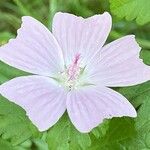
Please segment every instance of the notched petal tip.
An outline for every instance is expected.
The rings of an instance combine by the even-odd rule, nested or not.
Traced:
[[[88,17],[85,17],[85,18],[81,16],[79,16],[69,13],[58,11],[60,12],[56,12],[53,19],[56,17],[62,16],[60,17],[64,16],[68,16],[72,17],[70,16],[78,18],[85,20],[89,19],[89,18],[97,16],[98,17],[107,17],[111,22],[112,20],[112,18],[109,12],[105,12],[101,14],[96,14],[92,16]]]
[[[17,33],[16,37],[9,39],[7,43],[3,45],[0,46],[0,49],[3,48],[8,45],[12,43],[13,41],[14,43],[14,39],[15,41],[18,37],[21,31],[24,27],[24,23],[28,21],[30,20],[28,19],[36,21],[37,20],[30,16],[23,16],[21,19],[21,24],[19,28],[17,29]]]
[[[133,39],[133,44],[134,42],[136,46],[137,44],[137,46],[141,51],[141,48],[139,44],[136,39],[135,35],[131,34],[132,35],[128,35],[129,37]]]
[[[110,13],[108,12],[103,12],[105,13],[101,14],[102,15],[109,18],[111,21],[112,19],[112,17]]]
[[[134,108],[134,112],[132,112],[132,113],[129,117],[137,118],[135,117],[137,117],[137,113],[135,109]]]
[[[131,103],[130,105],[129,112],[125,112],[127,113],[119,117],[123,117],[123,116],[135,118],[137,117],[137,113],[135,109],[132,105]]]
[[[86,130],[77,128],[76,129],[80,132],[84,134],[91,132],[95,127],[87,129]]]
[[[38,129],[38,131],[42,132],[47,131],[50,127],[51,129],[51,125],[49,125],[47,126],[44,121],[44,120],[39,123],[36,122],[38,121],[34,119],[36,118],[31,117],[30,114],[29,115],[26,111],[26,115],[37,129]]]
[[[22,16],[22,21],[25,21],[27,19],[32,19],[36,20],[31,16]]]
[[[56,12],[53,18],[53,25],[56,18],[56,20],[60,18],[62,19],[68,17],[70,17],[71,20],[71,16],[72,17],[76,19],[80,19],[78,18],[82,19],[80,20],[84,19],[82,20],[86,19],[81,16],[77,16],[73,14],[64,12]]]
[[[124,37],[122,37],[122,39],[125,38],[129,41],[131,42],[131,44],[135,46],[134,51],[135,49],[135,53],[136,51],[139,59],[140,59],[140,52],[142,48],[140,46],[135,37],[135,35],[131,34],[132,35],[128,35]],[[128,44],[128,43],[127,42],[127,44]],[[141,60],[142,60],[142,59],[141,58]]]
[[[22,23],[21,24],[21,28],[23,24],[28,24],[31,20],[31,24],[33,22],[40,23],[41,23],[41,22],[31,16],[23,16],[21,19]]]

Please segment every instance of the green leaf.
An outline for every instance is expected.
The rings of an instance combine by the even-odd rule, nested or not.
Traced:
[[[150,107],[150,97],[149,99],[144,101],[138,112],[138,117],[133,120],[134,119],[127,119],[123,118],[119,119],[112,119],[110,122],[109,129],[104,137],[99,139],[100,140],[95,141],[94,146],[93,146],[88,150],[97,150],[101,149],[106,150],[146,150],[150,149],[150,115],[149,111]]]
[[[9,32],[1,32],[0,35],[0,46],[4,44],[10,39],[14,37],[14,35]]]
[[[150,97],[148,100],[144,101],[144,103],[140,108],[138,114],[138,116],[135,120],[135,126],[137,133],[137,135],[121,143],[129,150],[135,150],[133,149],[140,150],[146,150],[150,149],[150,112],[149,114],[150,110]]]
[[[0,84],[4,83],[4,82],[16,77],[21,76],[28,75],[29,73],[24,72],[20,70],[14,68],[0,61]]]
[[[74,128],[74,127],[69,120],[69,119],[66,114],[59,120],[59,121],[56,125],[49,130],[47,137],[47,142],[49,146],[49,149],[54,150],[76,150],[83,149],[87,150],[87,149],[91,144],[91,140],[89,134],[85,134],[81,133]]]
[[[141,53],[141,57],[143,60],[145,64],[150,65],[150,50],[142,50]]]
[[[13,145],[16,145],[21,143],[28,139],[37,135],[39,135],[39,133],[35,127],[31,122],[26,115],[25,111],[22,108],[15,104],[9,101],[1,96],[0,99],[0,134],[3,137],[1,138],[10,140]],[[9,80],[18,76],[28,75],[28,73],[21,71],[10,66],[2,62],[0,62],[0,84],[4,83],[4,82]]]
[[[150,22],[150,0],[109,0],[110,2],[110,6],[111,12],[115,15],[120,18],[124,18],[124,17],[128,20],[130,21],[134,19],[136,19],[136,22],[141,25],[145,24],[149,22]]]
[[[48,149],[48,145],[44,140],[38,139],[34,139],[33,141],[35,146],[34,146],[36,150],[50,150]]]
[[[31,150],[31,145],[32,145],[31,141],[28,140],[23,143],[22,144],[18,146],[14,146],[8,141],[1,138],[0,139],[0,150]],[[46,149],[36,149],[39,150],[48,150]]]
[[[47,136],[47,132],[44,132],[41,138],[32,139],[33,144],[36,150],[49,150],[48,147],[48,145],[46,141]]]
[[[134,120],[130,118],[125,117],[123,118],[115,118],[111,119],[109,125],[109,129],[107,131],[105,136],[97,140],[98,139],[94,139],[91,141],[93,141],[92,145],[89,150],[101,150],[99,149],[106,150],[124,150],[124,147],[120,142],[133,136],[137,134],[136,133],[134,125]]]
[[[117,91],[126,97],[136,108],[141,105],[144,101],[150,99],[150,81],[147,82],[139,85],[129,87],[119,88]]]
[[[2,139],[0,139],[0,150],[14,150],[14,149],[10,143],[9,142]]]
[[[13,103],[9,102],[9,101],[2,97],[0,97],[0,135],[1,135],[3,139],[7,139],[8,140],[14,145],[15,145],[19,144],[32,137],[40,136],[39,135],[39,131],[38,133],[37,129],[31,122],[26,115],[25,111],[21,108]]]
[[[109,128],[109,124],[110,120],[107,120],[107,119],[102,122],[104,123],[102,123],[97,127],[92,130],[91,133],[92,134],[97,138],[101,138],[101,137],[105,136],[106,133]]]

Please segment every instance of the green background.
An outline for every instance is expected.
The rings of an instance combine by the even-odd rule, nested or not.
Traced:
[[[81,134],[73,127],[68,118],[67,114],[64,115],[56,125],[46,132],[40,134],[37,129],[26,116],[24,110],[18,106],[10,102],[4,98],[0,96],[0,150],[74,150],[146,150],[150,150],[150,81],[137,86],[122,88],[114,88],[124,95],[135,107],[138,113],[138,117],[135,119],[125,117],[123,118],[114,118],[110,120],[106,120],[89,134]],[[0,45],[7,43],[9,39],[15,37],[17,30],[21,24],[21,17],[28,15],[33,17],[39,20],[51,30],[52,18],[57,11],[69,12],[81,16],[86,17],[102,13],[106,11],[110,12],[113,18],[113,26],[107,42],[109,42],[128,34],[134,34],[138,43],[139,43],[142,48],[141,54],[140,56],[147,65],[150,65],[150,0],[0,0]],[[0,63],[0,84],[15,77],[27,74],[27,73],[21,71],[13,68],[1,62]]]

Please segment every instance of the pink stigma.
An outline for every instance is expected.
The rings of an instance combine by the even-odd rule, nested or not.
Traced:
[[[80,54],[76,54],[75,57],[74,61],[73,62],[69,67],[67,70],[67,74],[69,75],[69,80],[73,80],[76,79],[77,75],[78,77],[79,71],[79,64],[78,66],[79,60],[81,56]]]
[[[76,54],[74,62],[74,64],[77,64],[79,60],[81,55],[80,54]]]

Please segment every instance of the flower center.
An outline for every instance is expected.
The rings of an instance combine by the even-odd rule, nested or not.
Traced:
[[[83,74],[85,67],[81,68],[83,67],[80,67],[80,62],[81,56],[80,54],[76,54],[72,62],[69,66],[66,66],[64,71],[59,73],[56,77],[57,78],[52,78],[55,80],[61,85],[59,86],[64,86],[66,89],[70,91],[70,90],[75,89],[80,86],[81,82],[81,78],[83,75]]]

